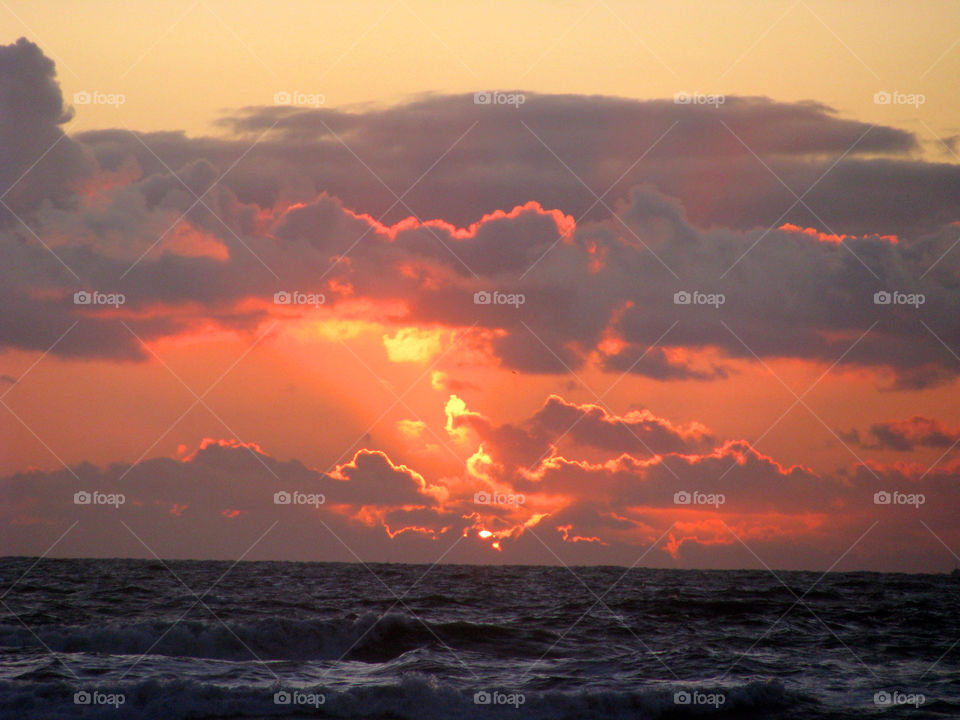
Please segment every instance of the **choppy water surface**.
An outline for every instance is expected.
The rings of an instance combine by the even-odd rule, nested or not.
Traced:
[[[755,571],[713,572],[603,568],[509,567],[256,563],[100,560],[48,560],[0,559],[0,588],[11,589],[0,604],[0,718],[233,718],[318,717],[425,720],[455,718],[876,718],[960,717],[960,644],[960,577],[856,573],[828,575]]]

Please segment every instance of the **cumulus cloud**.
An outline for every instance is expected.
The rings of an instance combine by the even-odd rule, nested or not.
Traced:
[[[446,493],[443,487],[429,486],[421,475],[402,465],[396,465],[382,452],[362,450],[356,454],[351,462],[338,467],[330,476],[343,481],[343,486],[330,485],[331,501],[363,505],[379,505],[394,506],[417,505],[432,504],[444,498]]]
[[[147,550],[123,527],[137,528],[147,547],[172,557],[196,557],[198,552],[219,557],[239,557],[265,529],[276,527],[277,537],[261,546],[254,557],[317,560],[401,558],[429,563],[455,544],[462,547],[449,561],[554,562],[544,556],[545,549],[572,562],[630,563],[647,550],[647,565],[686,563],[741,567],[747,560],[735,552],[743,540],[777,567],[819,567],[831,562],[873,523],[883,523],[883,537],[857,551],[858,567],[890,566],[889,537],[900,538],[903,567],[930,567],[929,535],[918,520],[940,529],[949,542],[956,541],[952,513],[957,501],[957,459],[926,468],[916,463],[859,465],[831,475],[780,463],[741,440],[717,440],[698,424],[677,425],[643,410],[618,416],[551,396],[540,410],[518,425],[498,424],[461,406],[450,412],[452,429],[465,428],[461,442],[480,446],[458,477],[428,477],[377,450],[365,449],[327,474],[294,460],[280,461],[255,444],[209,440],[180,460],[160,458],[99,468],[87,463],[56,471],[28,471],[0,478],[0,529],[6,553],[41,553],[50,542],[50,533],[80,521],[64,552],[82,555],[143,555]],[[586,426],[580,437],[539,459],[534,455],[557,436],[558,424],[578,419]],[[661,449],[660,454],[641,453],[627,426]],[[99,493],[107,502],[75,502],[77,493]],[[118,507],[109,506],[109,497],[124,496]]]
[[[366,301],[370,320],[394,326],[386,346],[396,358],[418,362],[436,353],[404,328],[472,329],[473,341],[504,367],[528,373],[564,373],[590,365],[665,381],[716,380],[728,377],[738,361],[787,357],[874,369],[888,388],[923,388],[952,380],[958,367],[941,345],[959,345],[956,239],[960,181],[957,167],[915,160],[916,138],[904,131],[842,119],[823,105],[731,97],[721,108],[616,98],[531,95],[519,111],[503,114],[462,96],[435,96],[381,109],[311,110],[248,108],[222,122],[235,136],[195,139],[176,132],[136,135],[113,130],[62,136],[66,110],[50,62],[33,44],[23,41],[1,49],[4,69],[0,109],[5,171],[18,175],[55,142],[54,149],[18,183],[11,199],[28,212],[29,230],[18,222],[0,227],[0,245],[7,260],[0,272],[0,345],[35,350],[65,355],[144,360],[148,355],[120,319],[146,341],[215,326],[250,332],[272,317],[299,316],[270,302],[275,292],[293,288],[325,294],[324,313],[346,302]],[[112,310],[73,304],[73,293],[83,288],[125,294],[126,305]],[[799,203],[775,180],[744,144],[760,155],[787,184],[801,191],[848,151],[806,199],[816,216]],[[654,149],[598,203],[574,175],[602,192],[622,171],[623,158],[638,157],[659,139]],[[457,144],[400,203],[352,153],[359,155],[398,194],[436,161],[457,138]],[[877,291],[924,297],[922,304],[875,304]],[[723,303],[677,305],[676,293],[725,298]],[[478,305],[476,293],[507,299]],[[568,174],[544,144],[570,165]],[[233,164],[271,126],[242,162]]]
[[[0,229],[18,223],[13,213],[28,215],[42,202],[69,204],[80,182],[91,175],[95,167],[92,156],[82,144],[64,134],[63,126],[71,120],[73,114],[65,104],[56,77],[54,64],[36,44],[22,38],[15,43],[0,47],[0,194],[6,207],[0,205]]]
[[[814,103],[782,103],[759,97],[730,97],[721,108],[675,104],[671,99],[643,101],[619,98],[528,94],[525,105],[508,113],[473,104],[473,96],[434,96],[386,108],[326,109],[248,108],[222,120],[223,128],[238,134],[226,139],[191,139],[174,132],[146,134],[141,137],[170,167],[178,168],[201,156],[224,170],[264,132],[248,163],[240,163],[224,181],[242,200],[264,207],[308,201],[324,190],[343,199],[346,205],[378,217],[392,208],[385,221],[391,224],[414,213],[423,219],[442,218],[464,227],[492,209],[516,207],[533,199],[548,207],[561,207],[578,217],[593,206],[592,220],[609,214],[582,183],[600,195],[646,152],[645,158],[613,186],[604,201],[611,206],[626,198],[630,186],[648,183],[681,200],[697,226],[721,225],[742,230],[770,224],[793,205],[794,196],[769,173],[772,169],[797,195],[812,187],[804,202],[837,232],[917,235],[956,218],[959,175],[955,166],[917,161],[918,140],[907,131],[840,118],[830,108]],[[103,168],[116,169],[132,155],[147,174],[164,172],[156,158],[125,131],[84,132],[79,138],[94,151]],[[797,203],[783,220],[807,227],[816,219],[810,210]],[[551,150],[571,169],[565,170]],[[749,150],[762,157],[769,171]]]
[[[627,454],[638,458],[670,453],[686,454],[711,449],[715,440],[709,429],[698,423],[676,425],[645,410],[632,411],[622,416],[614,415],[599,405],[570,403],[553,394],[534,415],[521,423],[497,425],[488,418],[470,411],[453,395],[448,405],[451,420],[447,430],[454,434],[465,427],[471,429],[484,447],[496,458],[503,478],[510,478],[523,471],[534,471],[542,461],[557,454],[561,446],[574,445],[579,451],[608,456]]]
[[[448,405],[451,433],[467,426],[470,439],[481,443],[471,473],[474,486],[484,491],[517,493],[526,499],[526,512],[543,511],[545,516],[524,529],[516,525],[523,516],[505,507],[483,510],[488,528],[513,528],[502,544],[507,549],[532,548],[526,535],[534,535],[538,543],[546,535],[566,545],[575,544],[578,561],[593,562],[603,554],[589,554],[583,547],[625,548],[666,538],[660,550],[675,558],[703,560],[718,546],[726,558],[732,546],[742,547],[738,538],[761,547],[776,548],[776,561],[786,567],[792,555],[783,538],[790,537],[802,556],[820,558],[823,548],[841,547],[843,534],[856,532],[850,543],[874,521],[884,522],[886,538],[892,529],[915,544],[910,557],[918,561],[929,538],[917,517],[942,528],[949,526],[950,507],[956,504],[956,460],[927,468],[919,464],[861,465],[828,475],[800,465],[786,466],[742,440],[721,440],[699,425],[677,426],[644,410],[619,418],[592,405],[578,406],[552,396],[540,411],[521,424],[499,424],[453,400]],[[584,439],[559,447],[553,444],[559,425],[547,433],[542,420],[561,409],[567,436],[573,433],[567,421],[587,423]],[[659,438],[659,453],[639,452],[638,439],[625,431],[628,426],[645,433],[672,427],[674,432]],[[860,561],[871,562],[881,550],[874,547]]]
[[[386,550],[386,540],[404,529],[393,510],[416,514],[416,509],[438,511],[446,490],[429,484],[414,470],[392,463],[382,452],[363,450],[328,474],[308,468],[296,460],[280,461],[253,444],[207,440],[185,459],[153,458],[135,465],[115,464],[102,469],[89,464],[49,472],[27,471],[0,479],[3,509],[0,513],[5,553],[37,553],[33,544],[46,528],[75,520],[88,527],[83,536],[90,545],[76,549],[77,555],[116,554],[119,549],[108,544],[117,540],[112,530],[102,537],[90,531],[99,526],[122,530],[121,519],[150,535],[150,547],[164,548],[169,556],[190,557],[211,552],[237,558],[245,549],[237,544],[256,539],[234,529],[237,523],[260,532],[273,521],[326,536],[324,546],[304,547],[302,543],[286,546],[303,549],[299,556],[314,559],[339,553],[325,529],[372,553]],[[141,555],[144,547],[125,542],[126,554]],[[77,504],[76,493],[100,494],[88,502]],[[444,526],[448,531],[457,524],[448,519]]]

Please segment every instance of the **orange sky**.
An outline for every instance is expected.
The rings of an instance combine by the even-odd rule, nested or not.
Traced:
[[[1,141],[15,147],[0,232],[9,260],[0,335],[2,537],[10,552],[33,553],[78,510],[65,499],[84,487],[123,488],[133,519],[163,518],[153,539],[179,557],[225,526],[251,528],[285,510],[258,502],[297,481],[329,496],[322,509],[291,508],[294,526],[311,527],[326,517],[364,557],[431,562],[458,536],[469,540],[454,558],[469,562],[553,562],[540,538],[570,561],[627,563],[653,542],[658,564],[752,567],[744,542],[782,566],[825,567],[875,521],[884,521],[874,544],[850,556],[851,567],[943,569],[953,562],[931,527],[956,548],[958,378],[954,243],[957,227],[958,9],[942,4],[736,3],[703,11],[701,5],[495,3],[486,7],[413,2],[335,6],[204,2],[154,6],[10,2],[0,9],[11,92],[0,97]],[[87,521],[64,554],[108,554],[116,535]],[[496,89],[529,94],[521,108],[475,106],[473,92]],[[74,291],[126,292],[122,306],[75,305]],[[885,507],[871,498],[885,491],[924,494],[923,508]],[[875,291],[924,292],[923,306],[876,304]],[[678,305],[675,292],[724,293],[718,308]],[[716,111],[674,101],[682,92],[724,94]],[[725,497],[715,506],[677,503],[676,492]],[[314,304],[277,303],[275,292],[323,295]],[[517,305],[477,304],[476,293],[501,292]],[[524,498],[514,505],[477,502],[477,492]],[[303,550],[280,541],[262,552],[300,558]],[[293,109],[274,102],[277,93],[314,99]],[[916,540],[908,554],[890,550],[904,534]],[[929,200],[893,202],[904,187]],[[12,44],[23,35],[41,50]]]
[[[555,93],[593,93],[642,98],[671,96],[679,91],[772,96],[782,100],[815,100],[862,119],[905,127],[932,141],[957,134],[958,99],[954,79],[960,72],[960,52],[956,44],[960,10],[950,3],[802,2],[741,2],[708,6],[698,2],[638,3],[609,0],[603,3],[493,2],[480,5],[418,1],[327,4],[293,0],[269,8],[254,2],[187,1],[150,5],[101,0],[65,5],[49,0],[8,0],[0,10],[0,42],[11,42],[23,34],[35,40],[57,61],[65,93],[96,90],[126,94],[123,107],[88,107],[78,114],[77,125],[84,129],[125,125],[142,131],[176,129],[208,134],[222,109],[271,103],[276,92],[319,93],[329,107],[394,102],[414,94],[518,88]],[[925,94],[922,107],[874,104],[874,93],[885,90]]]

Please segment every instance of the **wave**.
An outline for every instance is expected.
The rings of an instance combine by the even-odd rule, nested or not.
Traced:
[[[273,694],[293,688],[267,687],[229,687],[186,680],[169,681],[147,680],[114,687],[97,686],[97,690],[106,695],[124,694],[124,702],[118,706],[75,705],[74,694],[83,688],[63,683],[37,683],[30,686],[0,680],[0,716],[36,720],[51,717],[70,717],[154,720],[233,718],[316,717],[415,720],[522,718],[532,720],[579,720],[583,718],[602,718],[611,720],[703,717],[706,711],[693,705],[676,705],[671,688],[652,688],[623,691],[588,689],[570,692],[550,691],[527,692],[519,709],[514,705],[477,704],[473,693],[496,688],[465,689],[437,679],[411,674],[395,685],[359,686],[332,692],[322,688],[300,687],[301,697],[323,695],[322,705],[276,704]],[[739,710],[757,717],[770,717],[770,713],[810,702],[786,691],[779,682],[755,682],[723,690],[726,695],[723,711]]]
[[[554,637],[551,633],[538,630],[523,630],[497,625],[463,622],[429,623],[401,614],[389,613],[382,617],[374,613],[367,613],[355,619],[303,620],[268,618],[250,622],[185,620],[178,622],[156,620],[127,623],[42,627],[32,632],[20,626],[0,625],[0,646],[11,648],[41,647],[37,637],[52,650],[65,653],[78,652],[118,655],[153,655],[246,661],[256,658],[264,660],[333,660],[341,658],[369,662],[387,662],[413,649],[445,645],[467,649],[509,650],[510,654],[534,654]]]

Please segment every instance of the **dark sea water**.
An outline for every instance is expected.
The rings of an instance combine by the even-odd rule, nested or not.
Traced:
[[[98,560],[44,560],[0,558],[0,681],[0,718],[147,718],[151,719],[313,717],[425,720],[455,718],[953,718],[960,717],[960,645],[950,648],[960,637],[960,578],[934,575],[837,574],[779,573],[760,571],[690,571],[602,568],[508,567],[270,563]]]

